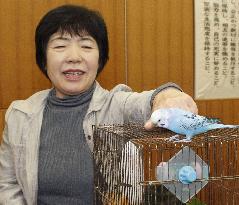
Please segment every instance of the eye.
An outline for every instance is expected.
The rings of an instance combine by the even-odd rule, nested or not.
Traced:
[[[57,49],[61,49],[67,47],[63,45],[59,45],[61,46],[56,46],[53,48]]]
[[[85,49],[92,49],[92,47],[87,45],[82,45],[81,47]]]

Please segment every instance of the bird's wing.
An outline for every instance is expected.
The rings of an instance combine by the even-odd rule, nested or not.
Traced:
[[[202,116],[187,112],[181,112],[179,113],[175,113],[174,116],[172,116],[169,127],[172,131],[177,132],[175,133],[186,135],[187,137],[191,137],[199,132],[203,132],[203,129],[208,126],[208,123],[207,118]]]

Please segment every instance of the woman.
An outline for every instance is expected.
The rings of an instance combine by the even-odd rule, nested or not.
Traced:
[[[0,148],[0,204],[11,205],[55,204],[59,205],[90,204],[94,204],[93,163],[92,150],[93,146],[92,137],[92,125],[107,124],[121,124],[129,122],[144,122],[146,130],[154,127],[151,121],[147,121],[150,117],[151,112],[156,109],[164,107],[179,107],[197,113],[197,106],[190,96],[181,91],[177,84],[169,83],[159,87],[155,90],[135,94],[127,85],[119,85],[110,91],[103,89],[95,79],[104,67],[108,59],[108,41],[106,25],[101,15],[97,12],[81,6],[63,5],[50,11],[42,18],[37,27],[35,35],[36,53],[36,60],[40,69],[52,83],[53,88],[39,92],[24,100],[14,101],[8,109],[5,117],[6,123],[3,135],[3,141]]]

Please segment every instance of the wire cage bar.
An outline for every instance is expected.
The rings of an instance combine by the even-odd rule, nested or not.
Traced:
[[[126,124],[124,125],[114,125],[94,127],[94,147],[95,169],[95,198],[96,204],[137,205],[145,204],[146,205],[169,205],[188,204],[233,205],[238,204],[239,196],[239,128],[228,128],[212,130],[194,137],[191,142],[172,142],[167,139],[176,134],[160,127],[150,131],[145,130],[141,124]],[[171,178],[159,180],[158,175],[158,168],[163,164],[167,163],[166,171],[163,175],[170,175],[173,166],[169,166],[170,163],[174,165],[180,164],[183,155],[185,161],[189,160],[193,167],[201,166],[205,168],[197,170],[197,176],[195,181],[189,184],[184,184],[176,178]],[[187,155],[191,155],[187,159]]]

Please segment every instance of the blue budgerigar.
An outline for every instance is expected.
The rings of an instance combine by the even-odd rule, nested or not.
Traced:
[[[185,139],[181,140],[177,139],[177,135],[170,138],[171,141],[191,141],[192,137],[193,137],[198,134],[203,133],[210,130],[220,128],[234,128],[239,127],[238,125],[226,125],[222,124],[217,120],[209,119],[206,117],[194,114],[188,111],[183,110],[178,108],[169,108],[165,109],[159,109],[153,112],[151,116],[151,121],[158,126],[161,127],[168,129],[178,134],[185,135],[186,137]]]

